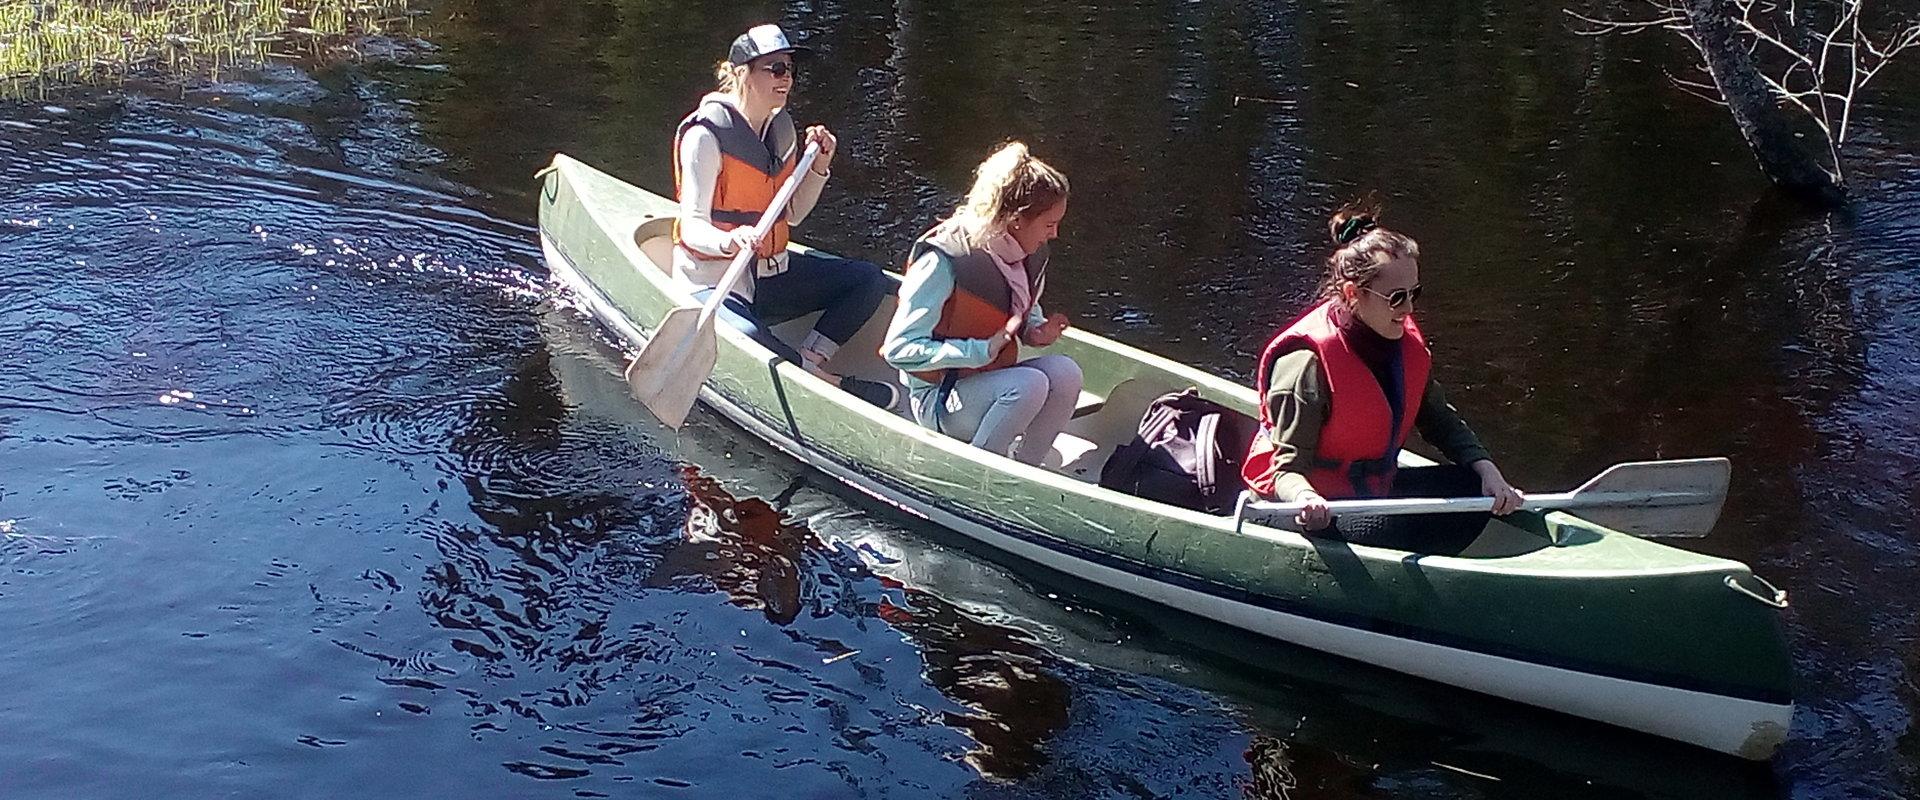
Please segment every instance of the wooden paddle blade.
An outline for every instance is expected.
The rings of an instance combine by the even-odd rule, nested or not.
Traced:
[[[1728,458],[1706,458],[1622,463],[1609,468],[1571,493],[1575,498],[1645,498],[1640,500],[1599,505],[1582,505],[1572,514],[1616,530],[1653,538],[1664,537],[1695,538],[1707,535],[1720,518],[1732,472]]]
[[[668,313],[640,353],[628,367],[626,375],[631,391],[660,421],[677,430],[690,411],[706,378],[711,374],[717,360],[717,345],[711,317],[701,325],[701,308],[678,307]]]

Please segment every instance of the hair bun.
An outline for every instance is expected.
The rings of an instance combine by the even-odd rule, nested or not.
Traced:
[[[1356,240],[1370,231],[1378,227],[1378,223],[1371,214],[1357,213],[1342,219],[1336,220],[1333,229],[1333,238],[1337,244],[1344,246]]]

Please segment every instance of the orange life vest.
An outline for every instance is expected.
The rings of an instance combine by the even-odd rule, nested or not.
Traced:
[[[1255,383],[1260,392],[1261,431],[1253,440],[1242,470],[1248,487],[1263,497],[1274,497],[1276,470],[1272,463],[1271,421],[1266,402],[1272,364],[1282,355],[1302,348],[1314,351],[1331,400],[1316,448],[1305,474],[1317,493],[1327,499],[1383,497],[1391,487],[1400,450],[1411,431],[1429,378],[1432,356],[1412,316],[1406,318],[1404,336],[1399,340],[1400,414],[1396,420],[1382,384],[1348,342],[1336,318],[1348,312],[1324,301],[1273,337],[1263,350]]]
[[[767,123],[764,136],[755,133],[749,123],[732,104],[710,96],[678,125],[673,142],[674,181],[676,200],[681,195],[680,146],[685,132],[696,125],[707,128],[718,139],[722,160],[714,190],[711,222],[722,231],[756,224],[769,207],[783,182],[792,174],[798,163],[797,132],[790,116],[781,108]],[[788,245],[789,224],[782,213],[755,251],[763,260],[783,253]],[[724,254],[695,251],[683,242],[678,219],[673,226],[673,242],[695,258],[709,260],[724,258]]]
[[[921,236],[913,245],[908,258],[908,268],[912,269],[930,249],[945,255],[954,274],[954,290],[942,308],[933,332],[935,339],[987,339],[1006,327],[1015,315],[1025,315],[1027,308],[1013,309],[1013,292],[1004,275],[986,250],[970,244],[962,226],[943,222]],[[937,385],[952,371],[958,378],[1017,364],[1019,347],[1017,338],[999,351],[990,363],[981,367],[911,372],[915,377]],[[1032,302],[1037,303],[1044,288],[1048,249],[1043,247],[1040,251],[1028,256],[1024,262]]]

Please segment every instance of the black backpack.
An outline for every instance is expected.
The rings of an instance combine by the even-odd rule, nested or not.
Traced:
[[[1104,465],[1099,485],[1154,501],[1217,514],[1231,514],[1244,485],[1240,468],[1259,425],[1256,419],[1201,397],[1193,388],[1161,396],[1148,406],[1133,440],[1117,449]]]

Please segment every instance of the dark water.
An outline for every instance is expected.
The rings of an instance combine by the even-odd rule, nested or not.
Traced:
[[[1856,122],[1854,208],[1822,217],[1771,200],[1721,112],[1663,83],[1683,52],[1655,38],[1577,39],[1552,5],[1408,3],[754,4],[443,2],[398,57],[310,73],[289,69],[187,92],[90,93],[0,113],[0,742],[0,797],[749,797],[1903,797],[1920,793],[1915,506],[1920,459],[1920,62],[1892,66]],[[1048,300],[1090,330],[1243,377],[1252,350],[1307,299],[1330,208],[1371,189],[1424,248],[1424,317],[1450,391],[1520,485],[1558,489],[1620,459],[1725,453],[1736,461],[1735,496],[1706,550],[1742,559],[1790,591],[1801,710],[1783,755],[1759,768],[1261,643],[1027,569],[998,566],[953,537],[854,501],[704,414],[675,438],[620,393],[619,357],[537,263],[531,174],[557,149],[663,188],[667,137],[733,32],[778,18],[820,50],[798,92],[797,116],[833,125],[847,146],[804,239],[885,262],[950,204],[985,149],[1018,136],[1069,172],[1078,190]]]

